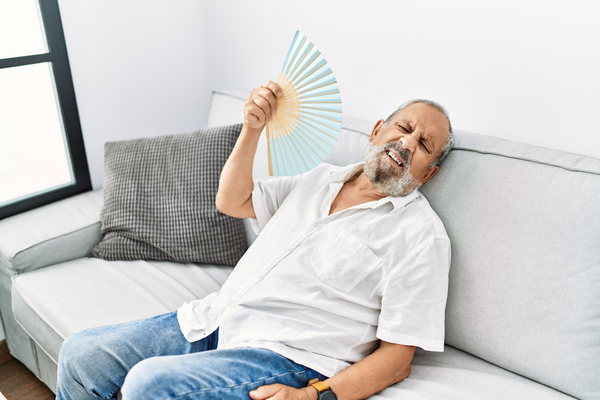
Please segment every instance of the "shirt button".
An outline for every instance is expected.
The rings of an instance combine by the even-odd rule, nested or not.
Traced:
[[[318,222],[314,224],[315,228],[319,229],[322,225],[322,224]]]
[[[286,252],[291,253],[292,251],[292,247],[287,247],[286,250]]]

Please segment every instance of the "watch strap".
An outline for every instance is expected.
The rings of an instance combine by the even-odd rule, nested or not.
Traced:
[[[318,378],[312,379],[314,380],[309,381],[308,386],[312,386],[316,388],[319,392],[322,392],[330,389],[330,387],[324,382],[318,380]]]
[[[318,378],[316,378],[310,381],[309,381],[307,386],[311,386],[318,390],[318,400],[337,400],[337,396],[335,394],[331,389],[325,382],[321,382]]]

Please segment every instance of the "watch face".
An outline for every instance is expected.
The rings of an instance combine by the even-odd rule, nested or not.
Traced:
[[[325,391],[320,393],[319,400],[337,400],[337,396],[331,390],[327,390]]]

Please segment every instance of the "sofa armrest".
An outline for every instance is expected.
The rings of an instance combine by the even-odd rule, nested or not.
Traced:
[[[101,240],[100,225],[99,217],[103,202],[102,190],[87,192],[26,212],[5,219],[0,221],[0,271],[9,277],[50,265],[71,260],[85,256]]]

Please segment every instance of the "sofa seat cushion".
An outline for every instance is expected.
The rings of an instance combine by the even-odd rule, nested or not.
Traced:
[[[107,261],[90,258],[82,258],[13,277],[12,303],[15,316],[18,322],[49,356],[56,362],[63,339],[82,329],[124,322],[149,317],[176,310],[185,302],[200,298],[219,290],[233,268],[229,267],[152,261]]]
[[[411,373],[409,377],[403,381],[370,398],[370,400],[398,399],[409,400],[480,400],[531,399],[560,400],[573,399],[573,397],[496,366],[453,347],[446,346],[443,353],[427,352],[417,348],[413,361]]]

